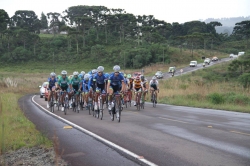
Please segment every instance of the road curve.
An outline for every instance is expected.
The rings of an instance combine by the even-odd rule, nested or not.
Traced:
[[[33,95],[28,95],[19,99],[19,105],[27,118],[36,125],[36,128],[50,139],[53,140],[58,140],[59,144],[58,152],[64,160],[73,166],[101,166],[106,165],[115,166],[119,165],[126,166],[128,165],[135,166],[143,165],[144,164],[135,159],[125,154],[124,153],[102,143],[90,136],[74,128],[70,129],[64,129],[64,127],[69,125],[64,122],[54,118],[47,114],[38,107],[31,102]]]
[[[136,111],[135,106],[122,111],[122,115],[121,124],[115,121],[111,121],[107,111],[105,111],[103,120],[96,119],[85,110],[80,111],[80,113],[76,113],[70,110],[68,115],[64,115],[62,111],[56,111],[55,114],[104,138],[141,156],[158,165],[225,165],[229,166],[242,165],[249,165],[250,153],[250,114],[231,112],[219,110],[206,109],[158,104],[156,108],[152,108],[152,104],[146,104],[145,110]],[[38,96],[34,96],[34,100],[42,106],[46,107],[46,102]]]

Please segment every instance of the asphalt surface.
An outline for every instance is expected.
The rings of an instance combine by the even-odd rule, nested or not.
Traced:
[[[106,108],[103,120],[96,119],[85,110],[81,110],[79,114],[70,110],[66,116],[60,111],[55,111],[56,115],[76,124],[81,127],[98,135],[103,138],[112,142],[144,158],[157,165],[168,165],[173,166],[188,165],[216,165],[235,166],[241,165],[250,166],[250,114],[217,110],[187,107],[158,104],[156,108],[153,108],[151,103],[147,103],[144,110],[139,111],[133,106],[122,111],[121,122],[111,121]],[[112,148],[108,145],[103,144],[95,139],[75,129],[62,129],[66,124],[45,113],[31,102],[31,96],[26,96],[20,99],[20,104],[24,109],[26,116],[36,125],[39,130],[49,134],[50,137],[54,135],[55,130],[60,142],[61,148],[65,150],[62,157],[74,165],[136,165],[139,160],[135,160],[128,155]],[[45,108],[47,103],[38,95],[33,98],[38,104]],[[200,63],[196,68],[183,68],[184,72],[192,71],[202,67]],[[231,59],[227,58],[213,64],[220,63]]]

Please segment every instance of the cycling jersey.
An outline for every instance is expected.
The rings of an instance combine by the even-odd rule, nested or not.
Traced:
[[[154,88],[154,90],[157,90],[158,82],[157,80],[153,81],[152,79],[150,82],[150,87]]]
[[[94,89],[93,76],[91,75],[88,82],[88,89],[90,90],[92,87]]]
[[[76,77],[73,77],[70,82],[70,83],[75,91],[77,91],[79,89],[81,81],[79,77],[75,78]]]
[[[135,80],[133,83],[133,87],[136,89],[138,89],[142,88],[143,85],[141,80]]]
[[[61,77],[58,82],[59,85],[63,91],[67,91],[68,87],[68,86],[70,83],[69,79],[68,78],[68,77],[63,78]]]
[[[100,75],[97,73],[96,73],[93,78],[93,81],[96,82],[97,89],[95,90],[98,90],[102,92],[105,88],[105,84],[107,79],[105,75],[104,74]]]
[[[124,80],[124,77],[119,73],[116,77],[115,74],[116,73],[112,73],[109,78],[110,85],[115,86],[119,86],[119,88]]]
[[[81,84],[82,82],[82,92],[88,92],[89,91],[88,84],[89,81],[87,80],[82,80]]]
[[[51,91],[53,86],[54,88],[55,84],[56,82],[57,84],[57,79],[55,77],[53,81],[51,77],[49,77],[48,79],[49,87],[49,88]]]
[[[146,88],[146,86],[148,83],[146,79],[143,81],[142,82],[143,88]]]

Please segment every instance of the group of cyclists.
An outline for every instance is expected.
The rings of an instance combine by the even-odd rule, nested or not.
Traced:
[[[80,74],[77,71],[73,72],[73,75],[67,76],[68,75],[67,71],[63,70],[60,75],[57,76],[53,71],[48,79],[48,83],[47,88],[49,92],[47,107],[48,109],[50,106],[51,96],[53,91],[60,91],[60,101],[64,101],[65,96],[67,93],[70,101],[71,101],[72,96],[76,94],[76,100],[79,101],[81,94],[83,99],[84,103],[83,107],[87,107],[87,104],[90,99],[94,101],[94,109],[97,110],[98,108],[98,98],[101,93],[108,93],[108,106],[109,112],[112,108],[112,97],[113,93],[120,92],[124,94],[128,91],[134,91],[134,94],[141,93],[145,100],[147,92],[150,91],[152,101],[152,95],[153,91],[159,91],[159,84],[155,76],[148,82],[146,78],[142,75],[139,75],[133,78],[131,74],[126,74],[120,71],[120,66],[114,65],[112,73],[104,73],[104,67],[100,66],[96,69],[94,69],[86,73],[83,70]],[[64,111],[64,102],[58,103],[58,97],[57,93],[53,93],[54,95],[54,102],[62,106],[61,110]],[[136,95],[134,95],[134,106],[136,106]],[[78,105],[78,110],[80,110],[80,105]],[[156,95],[156,104],[157,102],[157,92]],[[71,102],[70,105],[71,108]]]

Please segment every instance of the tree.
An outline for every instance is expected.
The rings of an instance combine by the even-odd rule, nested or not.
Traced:
[[[51,13],[47,13],[47,15],[48,19],[52,19],[50,21],[50,27],[52,27],[54,36],[55,36],[57,30],[59,30],[60,21],[59,18],[61,15],[59,13],[53,12],[49,12]]]
[[[40,21],[37,17],[37,16],[34,11],[24,10],[20,10],[16,11],[14,16],[11,19],[12,23],[11,26],[20,28],[25,29],[26,29],[30,32],[34,33],[38,33],[40,32],[40,28],[41,26]]]
[[[237,26],[235,26],[233,31],[233,35],[238,35],[242,37],[245,37],[247,43],[246,44],[246,49],[248,49],[248,43],[250,35],[250,20],[246,20],[248,21],[244,21],[234,24]]]
[[[43,29],[47,29],[48,27],[48,22],[47,18],[43,12],[41,14],[41,19],[40,17],[41,23],[41,28]]]
[[[2,9],[0,9],[0,36],[1,40],[0,44],[1,44],[0,46],[2,46],[3,42],[2,44],[3,41],[2,42],[3,36],[4,31],[7,29],[7,26],[9,22],[9,17],[6,11]]]

